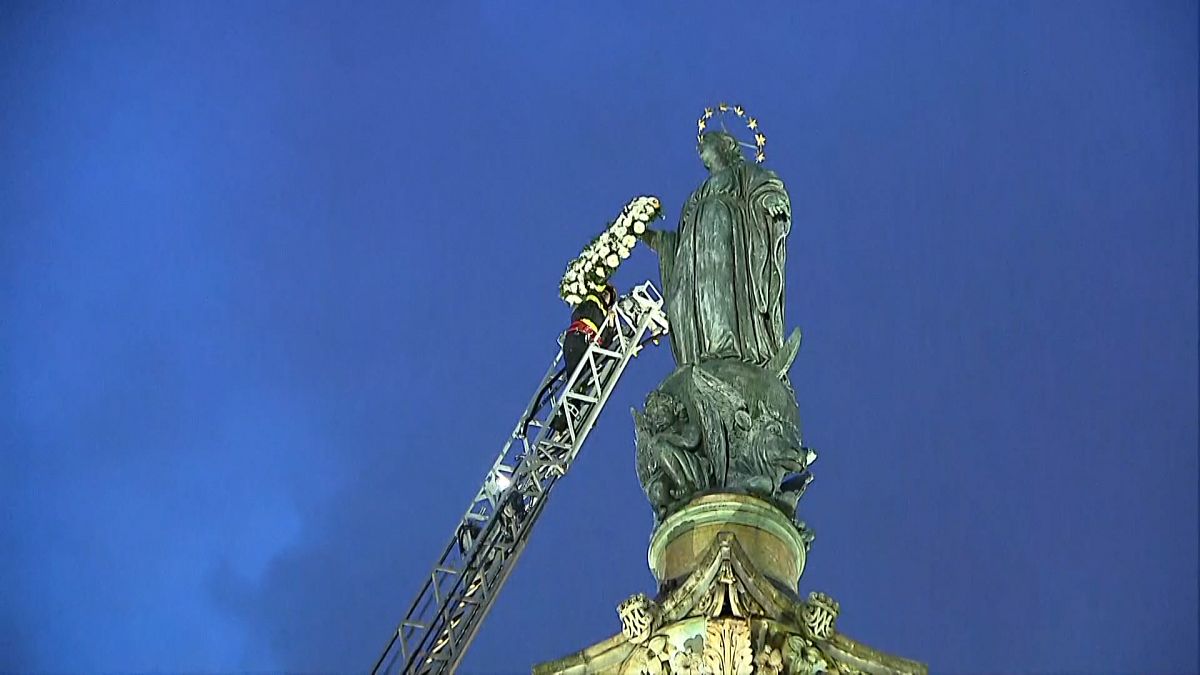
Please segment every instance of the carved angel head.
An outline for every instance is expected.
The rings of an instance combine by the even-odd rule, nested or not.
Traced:
[[[669,428],[682,416],[684,409],[681,403],[673,397],[659,391],[653,391],[646,397],[644,411],[639,415],[634,416],[639,423],[640,430],[646,432],[657,432]]]

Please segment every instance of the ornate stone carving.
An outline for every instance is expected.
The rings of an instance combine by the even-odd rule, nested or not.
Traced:
[[[793,601],[783,595],[764,577],[755,573],[752,566],[747,563],[745,554],[736,540],[722,536],[710,547],[703,557],[697,571],[660,603],[660,614],[664,623],[692,617],[708,618],[729,615],[741,618],[756,617],[782,618]]]
[[[684,642],[683,648],[675,652],[670,661],[672,671],[672,675],[701,675],[705,673],[704,647],[704,637],[698,635]]]
[[[659,607],[644,594],[639,593],[622,602],[618,607],[618,612],[622,625],[622,632],[633,644],[640,644],[646,640],[657,627],[659,616]]]
[[[750,623],[745,620],[733,618],[707,620],[705,626],[704,649],[704,663],[711,675],[751,675],[753,668],[753,652],[751,642]]]
[[[799,532],[804,543],[804,548],[806,553],[810,551],[812,543],[815,539],[815,532],[809,527],[805,521],[801,520],[796,520],[796,525]],[[811,475],[807,475],[810,483],[811,480]]]
[[[722,574],[720,580],[724,588],[729,610],[733,616],[745,618],[764,614],[764,609],[760,603],[755,600],[748,584],[739,576],[734,573],[734,563],[731,557],[722,564]]]
[[[637,662],[637,668],[633,671],[639,675],[660,675],[671,672],[666,669],[671,655],[669,641],[666,635],[657,635],[650,639],[647,643]]]
[[[829,661],[817,646],[810,640],[800,635],[792,635],[787,638],[785,649],[789,675],[816,675],[827,672],[831,667]]]
[[[696,605],[695,612],[703,616],[716,617],[728,613],[735,617],[745,618],[761,611],[761,607],[749,596],[747,589],[734,572],[730,557],[725,556],[720,561],[716,578],[707,593]]]
[[[816,592],[811,592],[801,616],[801,620],[809,635],[818,640],[827,640],[834,634],[836,627],[836,620],[840,609],[839,604],[830,597],[822,593]]]
[[[754,663],[755,667],[755,675],[780,675],[783,669],[783,657],[780,651],[767,644],[760,644],[756,654]]]

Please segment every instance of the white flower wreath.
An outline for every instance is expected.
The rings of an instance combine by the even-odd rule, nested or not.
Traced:
[[[638,236],[645,233],[649,222],[661,216],[661,201],[655,196],[640,196],[630,201],[615,220],[598,236],[589,243],[578,256],[569,263],[560,284],[560,297],[574,308],[590,293],[599,291],[619,266],[622,260],[627,259],[638,241]]]

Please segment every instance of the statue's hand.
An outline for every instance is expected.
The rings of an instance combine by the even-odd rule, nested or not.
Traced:
[[[773,221],[782,222],[790,221],[791,217],[790,208],[790,204],[785,195],[775,192],[770,192],[763,198],[763,205],[768,215]]]
[[[660,249],[661,232],[657,230],[647,227],[643,233],[635,235],[657,253]]]

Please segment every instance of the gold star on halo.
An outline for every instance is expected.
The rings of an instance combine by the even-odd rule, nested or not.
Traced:
[[[713,115],[713,109],[711,108],[705,108],[704,111],[703,119],[708,119],[712,117]]]
[[[756,163],[761,163],[765,161],[765,154],[761,151],[759,151],[756,155],[755,159]]]
[[[758,122],[756,118],[750,117],[747,123],[748,128],[752,130],[757,130],[758,126]]]
[[[718,107],[721,112],[725,112],[728,111],[729,107],[727,103],[723,102],[719,103]]]
[[[755,136],[756,146],[757,144],[760,148],[765,145],[766,139],[764,135],[760,133],[756,133]]]
[[[698,121],[698,131],[702,132],[705,130],[706,126],[706,121],[703,119],[699,120]]]
[[[737,114],[740,118],[744,113],[744,107],[743,109],[740,105],[738,106],[734,106],[733,109],[736,115]]]

